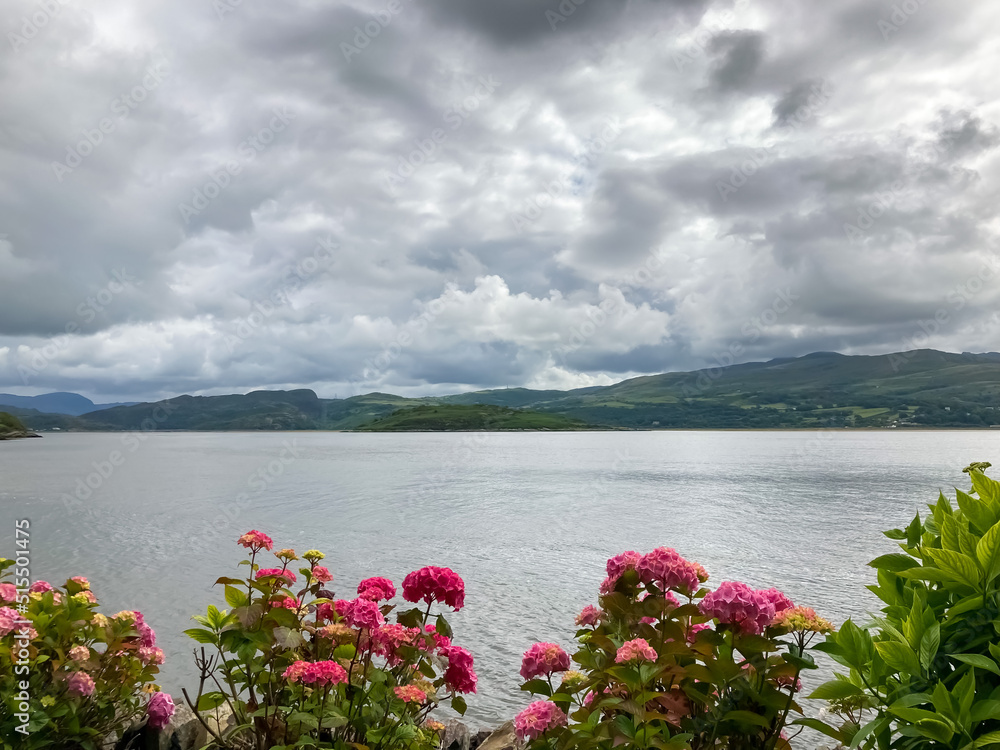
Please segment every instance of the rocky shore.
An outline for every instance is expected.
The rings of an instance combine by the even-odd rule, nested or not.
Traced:
[[[176,712],[167,726],[161,730],[154,730],[144,726],[128,732],[120,741],[107,744],[103,750],[130,750],[134,748],[156,748],[160,750],[198,750],[209,742],[210,736],[202,720],[215,730],[224,729],[232,722],[232,713],[225,705],[214,711],[203,712],[200,720],[188,706],[182,704],[177,706]],[[441,750],[521,750],[521,744],[517,741],[511,720],[495,729],[474,731],[458,720],[448,721],[442,733]]]
[[[33,432],[23,431],[0,433],[0,441],[5,440],[28,438],[41,438],[42,436]]]

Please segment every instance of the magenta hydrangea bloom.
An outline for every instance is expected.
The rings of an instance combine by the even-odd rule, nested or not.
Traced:
[[[359,583],[357,591],[359,598],[366,599],[373,601],[382,601],[392,599],[396,594],[396,590],[392,581],[383,577],[373,577],[363,580]]]
[[[434,566],[428,566],[409,573],[404,579],[402,586],[404,599],[411,602],[418,602],[422,601],[429,604],[435,601],[443,603],[458,611],[464,606],[465,589],[463,579],[451,569]]]
[[[592,605],[587,605],[576,618],[575,621],[576,625],[581,626],[593,626],[599,621],[603,613],[603,611]]]
[[[635,569],[642,556],[640,553],[633,551],[627,551],[608,559],[606,566],[607,576],[606,582],[611,590],[613,589],[619,578],[624,574],[626,570]]]
[[[449,637],[436,633],[436,625],[433,623],[429,623],[425,625],[425,632],[432,635],[437,649],[444,649],[451,645],[451,640]]]
[[[625,642],[617,651],[615,663],[624,663],[643,660],[656,661],[657,657],[657,653],[649,644],[645,639],[639,638]]]
[[[166,727],[175,712],[175,706],[171,696],[163,692],[156,692],[151,695],[147,708],[147,725],[152,728],[159,729]]]
[[[758,592],[774,605],[776,614],[794,607],[793,603],[784,593],[774,588],[765,590]]]
[[[144,618],[141,612],[135,610],[135,626],[139,634],[143,647],[151,648],[156,645],[156,639],[155,632],[152,627],[145,623]]]
[[[698,569],[673,549],[660,547],[642,556],[636,566],[638,572],[643,583],[657,583],[663,592],[672,589],[688,594],[694,593],[698,588],[699,582]]]
[[[376,629],[372,634],[373,649],[375,653],[392,661],[397,661],[397,652],[400,647],[412,644],[421,631],[417,628],[410,628],[397,623],[385,624]]]
[[[45,581],[35,581],[29,588],[29,593],[43,593],[55,590],[54,589],[51,584]]]
[[[557,644],[543,642],[534,644],[524,653],[520,673],[523,679],[528,680],[536,677],[569,670],[570,666],[570,656]]]
[[[67,680],[67,692],[73,696],[89,696],[93,694],[95,688],[95,684],[93,678],[88,673],[81,671],[71,673]]]
[[[341,665],[334,661],[309,662],[305,661],[298,661],[288,666],[282,676],[290,683],[300,682],[306,684],[322,686],[346,683],[348,678],[347,672]]]
[[[384,618],[378,606],[375,602],[360,598],[354,600],[351,604],[350,610],[346,615],[347,624],[352,627],[365,628],[373,630],[385,624]]]
[[[516,716],[513,721],[517,737],[522,741],[536,739],[547,731],[554,728],[567,725],[568,720],[566,714],[555,704],[549,701],[535,701]]]
[[[749,634],[760,634],[772,621],[776,613],[773,595],[753,589],[747,585],[739,582],[724,581],[717,590],[706,595],[699,604],[699,608],[707,616],[716,619],[721,623],[729,624],[741,632]]]
[[[466,693],[475,693],[478,679],[473,667],[473,655],[464,648],[452,645],[440,650],[441,655],[448,659],[448,666],[443,675],[446,685],[457,692]]]

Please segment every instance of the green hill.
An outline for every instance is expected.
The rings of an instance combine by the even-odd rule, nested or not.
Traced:
[[[789,358],[694,371],[640,377],[605,386],[562,391],[513,388],[417,399],[376,392],[345,399],[321,399],[311,390],[253,392],[248,394],[205,397],[182,396],[162,402],[110,408],[75,417],[0,406],[20,417],[31,429],[100,430],[331,430],[373,429],[373,422],[392,416],[384,429],[568,429],[567,423],[619,428],[703,428],[710,429],[854,427],[988,427],[1000,424],[1000,354],[953,354],[929,349],[878,356],[851,356],[825,352]],[[432,412],[415,412],[416,423],[439,426],[391,427],[408,421],[405,410],[439,405],[505,407],[506,413],[439,411],[426,423]],[[557,421],[542,426],[539,413]]]
[[[391,431],[488,431],[513,430],[575,430],[588,429],[588,425],[582,421],[555,414],[527,411],[492,405],[464,405],[436,404],[398,409],[388,416],[378,419],[359,428],[364,431],[386,432]]]
[[[19,418],[9,413],[0,411],[0,440],[5,440],[14,438],[33,437],[39,437],[29,432]]]

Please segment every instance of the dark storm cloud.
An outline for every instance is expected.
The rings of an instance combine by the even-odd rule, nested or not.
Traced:
[[[329,396],[352,387],[417,394],[509,384],[563,388],[604,383],[634,374],[709,366],[736,342],[748,360],[826,350],[869,353],[902,349],[941,308],[950,320],[927,344],[954,350],[1000,350],[1000,326],[987,324],[1000,302],[1000,284],[988,273],[1000,255],[995,217],[1000,136],[992,73],[1000,62],[991,38],[1000,10],[985,1],[962,5],[756,0],[514,0],[510,2],[374,0],[272,4],[154,0],[126,9],[91,0],[68,2],[38,25],[31,0],[10,0],[0,52],[0,382],[7,391],[79,390],[104,400],[305,385]]]

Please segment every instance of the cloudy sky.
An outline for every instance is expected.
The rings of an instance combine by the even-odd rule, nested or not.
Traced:
[[[996,94],[998,3],[870,0],[414,0],[143,0],[4,0],[0,73],[0,390],[28,394],[70,389],[103,401],[307,386],[326,397],[378,390],[417,395],[512,385],[565,388],[614,382],[635,375],[831,350],[880,354],[926,346],[956,351],[1000,350],[1000,225],[997,221],[1000,121]]]

